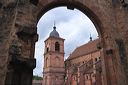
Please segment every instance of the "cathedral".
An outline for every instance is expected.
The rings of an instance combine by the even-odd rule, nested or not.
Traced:
[[[100,46],[100,40],[99,38],[94,40],[93,41],[91,36],[90,39],[91,40],[87,43],[81,46],[76,48],[68,58],[64,61],[64,39],[60,37],[58,32],[56,31],[56,27],[54,26],[52,31],[49,36],[44,42],[45,42],[44,62],[43,75],[43,85],[103,85],[103,77],[101,65],[101,59],[102,49]]]

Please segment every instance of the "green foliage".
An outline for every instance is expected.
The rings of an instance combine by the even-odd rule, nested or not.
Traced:
[[[33,80],[42,80],[44,78],[37,76],[33,76]]]

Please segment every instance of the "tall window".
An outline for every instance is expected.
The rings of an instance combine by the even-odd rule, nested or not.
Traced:
[[[46,49],[46,52],[50,51],[49,50],[48,46]]]
[[[60,49],[60,45],[57,41],[55,44],[55,51],[58,51],[59,53]]]

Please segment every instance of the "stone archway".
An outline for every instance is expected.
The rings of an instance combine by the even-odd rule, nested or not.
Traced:
[[[5,73],[11,72],[11,75],[16,75],[16,77],[20,77],[19,81],[20,83],[22,85],[21,82],[25,80],[24,78],[26,77],[28,82],[27,84],[31,84],[32,75],[32,71],[35,66],[34,53],[34,45],[38,38],[36,26],[37,23],[39,18],[46,12],[51,9],[58,6],[67,6],[68,9],[72,9],[76,8],[80,10],[88,16],[92,21],[96,27],[98,32],[101,37],[102,45],[104,53],[101,55],[103,55],[102,60],[103,60],[102,64],[102,68],[104,73],[104,85],[127,85],[128,75],[128,71],[127,73],[128,67],[127,68],[128,60],[128,43],[127,45],[128,40],[127,36],[128,28],[128,21],[127,16],[128,18],[127,4],[124,0],[122,3],[126,5],[123,8],[120,2],[121,1],[111,0],[23,0],[13,1],[15,0],[11,0],[7,1],[4,0],[0,1],[0,13],[2,17],[0,17],[1,18],[0,23],[1,27],[0,36],[0,45],[2,46],[0,50],[1,57],[0,58],[0,79],[1,85],[4,85],[5,79],[10,80],[7,78],[12,77]],[[14,73],[15,71],[20,69],[21,71],[18,73]],[[19,49],[19,52],[15,52],[16,49]],[[16,64],[17,61],[21,63]],[[11,78],[11,79],[15,79],[16,78]],[[8,71],[7,69],[8,66]],[[19,67],[18,69],[16,68]]]

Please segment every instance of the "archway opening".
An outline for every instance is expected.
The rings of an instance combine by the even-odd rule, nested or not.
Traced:
[[[61,18],[59,18],[59,15],[64,15],[66,14],[62,12],[62,9],[60,9],[60,12],[58,14],[54,13],[56,12],[51,13],[50,20],[52,22],[47,23],[47,26],[50,26],[48,27],[40,27],[43,28],[43,32],[43,33],[47,33],[47,37],[45,35],[45,40],[48,37],[50,30],[48,31],[44,30],[45,29],[50,29],[52,30],[54,19],[56,22],[57,31],[61,34],[61,33],[63,34],[64,32],[64,30],[63,31],[61,30],[66,28],[68,27],[68,31],[65,32],[66,33],[68,34],[64,34],[66,36],[67,35],[67,37],[71,39],[72,36],[69,37],[68,35],[70,34],[69,31],[70,28],[72,31],[72,32],[75,32],[75,30],[74,29],[72,30],[72,28],[75,28],[79,29],[83,28],[86,29],[83,27],[91,28],[93,29],[89,29],[92,31],[88,31],[82,30],[83,31],[76,30],[76,31],[76,35],[78,32],[77,38],[75,35],[75,40],[77,39],[81,39],[77,41],[73,41],[73,43],[77,43],[76,44],[72,50],[68,49],[71,48],[72,47],[71,45],[65,46],[66,47],[70,47],[68,48],[67,49],[71,51],[68,52],[70,53],[64,52],[66,53],[65,56],[66,58],[65,59],[72,54],[73,50],[78,48],[79,47],[83,44],[88,43],[90,41],[94,40],[99,37],[101,37],[101,34],[102,30],[100,29],[102,26],[101,22],[99,20],[95,14],[87,8],[87,10],[85,7],[85,9],[80,6],[80,7],[76,5],[75,6],[75,7],[79,9],[74,9],[74,5],[73,4],[73,9],[71,4],[71,6],[67,7],[69,6],[63,4],[63,5],[61,4],[57,5],[57,6],[53,4],[54,5],[52,5],[48,7],[45,7],[48,9],[43,9],[43,11],[39,14],[43,15],[42,18],[43,17],[49,12],[58,8],[58,9],[60,8],[64,8],[65,6],[66,11],[68,7],[68,11],[72,12],[71,11],[76,13],[76,15],[72,16],[72,14],[68,16],[67,16],[61,20],[55,20],[57,19],[54,17],[52,17],[57,15],[58,17],[58,19],[61,19]],[[86,22],[86,26],[81,26],[81,24],[79,28],[79,25],[81,22]],[[71,19],[72,23],[71,25],[68,24],[71,18],[74,19],[81,19],[79,20],[81,21],[77,20],[72,20]],[[81,38],[78,37],[80,37],[82,33],[84,34],[82,35],[87,35]],[[43,72],[43,66],[40,71],[41,75]],[[49,20],[48,18],[50,17],[46,17],[47,22]],[[40,76],[40,74],[39,74],[35,71],[34,72],[38,74],[35,74]],[[78,83],[78,80],[75,79],[76,83]],[[84,62],[83,64],[87,63],[86,61],[82,61]],[[65,38],[66,40],[66,38],[61,35],[61,37]],[[71,41],[70,40],[70,44],[72,44],[73,45]],[[74,66],[77,64],[71,64]],[[79,43],[78,45],[78,42],[82,42],[83,43]],[[74,18],[74,16],[77,16],[77,18],[76,17]],[[64,6],[64,7],[60,7],[60,6]],[[82,16],[82,18],[79,17]],[[44,20],[41,21],[44,22]],[[41,44],[43,42],[42,40]],[[66,50],[66,48],[65,48],[65,52]],[[37,62],[39,62],[38,59]],[[41,20],[40,18],[40,20],[39,23]],[[86,20],[88,21],[83,21]],[[91,26],[93,27],[88,27]],[[86,33],[83,32],[88,32]],[[39,51],[42,52],[44,51]],[[92,75],[94,74],[89,74]],[[46,83],[47,79],[45,82]],[[97,82],[92,82],[95,83]],[[42,16],[38,16],[40,17]],[[84,15],[84,19],[83,17]],[[89,38],[90,36],[90,40]],[[98,44],[100,44],[99,42]],[[99,55],[98,57],[100,57]],[[76,78],[78,78],[77,76]],[[82,14],[79,14],[80,13]],[[73,26],[74,25],[76,26]],[[91,55],[92,57],[92,54]],[[42,57],[43,59],[43,56]]]
[[[48,37],[50,33],[53,29],[54,24],[54,20],[56,23],[57,31],[59,32],[61,37],[65,39],[65,59],[78,47],[84,44],[89,42],[91,36],[94,41],[97,37],[98,39],[98,32],[97,32],[95,27],[92,21],[83,13],[80,10],[76,9],[72,10],[68,9],[65,7],[58,7],[53,9],[52,9],[44,14],[39,21],[37,26],[38,28],[39,39],[37,43],[36,44],[36,51],[35,56],[37,59],[37,67],[34,71],[34,75],[42,76],[43,68],[43,63],[41,62],[45,61],[43,59],[44,43],[44,40]],[[38,68],[38,72],[37,70]]]

